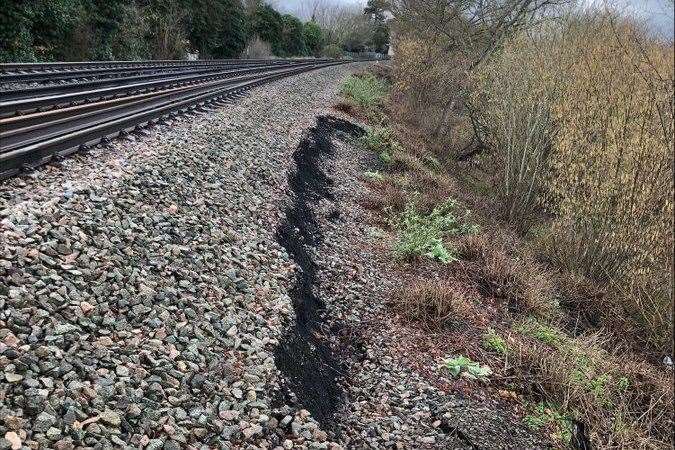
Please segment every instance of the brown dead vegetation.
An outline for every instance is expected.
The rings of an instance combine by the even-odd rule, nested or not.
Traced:
[[[608,316],[618,313],[611,306],[607,289],[585,277],[561,270],[539,253],[537,243],[510,229],[493,212],[493,200],[482,187],[485,180],[478,167],[438,156],[438,147],[433,152],[409,126],[398,122],[391,127],[397,144],[392,163],[385,168],[379,181],[368,181],[370,191],[360,204],[380,213],[380,224],[386,229],[391,217],[401,213],[413,196],[421,210],[429,211],[450,197],[472,208],[471,219],[481,226],[478,233],[447,238],[446,245],[456,250],[459,260],[446,265],[423,259],[401,263],[402,277],[406,280],[392,298],[392,307],[405,322],[405,327],[418,327],[427,334],[430,355],[443,351],[465,355],[492,366],[497,392],[517,392],[510,402],[542,402],[557,411],[562,419],[546,427],[556,445],[574,445],[574,440],[588,439],[596,448],[668,448],[673,415],[672,373],[650,363],[627,338],[607,328]],[[508,351],[502,355],[484,348],[484,337],[489,330],[503,338]],[[583,424],[583,432],[577,427],[574,423]]]

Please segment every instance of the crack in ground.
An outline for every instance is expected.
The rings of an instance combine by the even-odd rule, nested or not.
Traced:
[[[323,335],[325,305],[320,296],[317,280],[317,272],[319,268],[310,251],[322,241],[322,231],[312,206],[323,199],[334,200],[332,191],[333,181],[320,167],[321,160],[334,156],[332,140],[338,133],[357,138],[365,133],[361,128],[349,122],[330,116],[320,116],[315,126],[309,129],[293,154],[295,168],[289,175],[289,185],[293,194],[293,202],[286,210],[284,219],[277,229],[276,238],[300,268],[290,293],[297,322],[284,335],[274,353],[276,365],[288,382],[288,386],[302,406],[311,412],[312,416],[325,428],[332,429],[332,420],[344,396],[337,380],[344,374],[345,365],[337,359],[329,344]]]

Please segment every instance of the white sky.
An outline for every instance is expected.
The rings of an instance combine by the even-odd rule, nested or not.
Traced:
[[[625,13],[636,17],[646,21],[653,32],[672,41],[674,37],[674,21],[675,17],[671,0],[578,0],[581,4],[594,5],[604,5],[609,4]],[[291,13],[299,16],[304,20],[308,20],[307,11],[311,9],[308,7],[316,2],[322,2],[330,4],[360,5],[364,6],[368,0],[271,0],[270,2],[278,9],[285,13]]]
[[[675,15],[673,9],[673,3],[669,0],[581,0],[587,4],[603,6],[602,5],[608,4],[628,15],[633,16],[642,20],[646,21],[651,31],[669,40],[673,40],[674,36],[674,23]]]

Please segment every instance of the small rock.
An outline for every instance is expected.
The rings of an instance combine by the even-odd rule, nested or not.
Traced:
[[[23,419],[17,416],[16,416],[9,415],[5,417],[4,422],[6,427],[11,430],[16,430],[14,431],[21,429],[23,425]]]
[[[52,415],[45,412],[41,412],[36,418],[33,426],[33,430],[37,432],[46,432],[56,421],[56,417],[52,416]]]
[[[51,440],[56,440],[60,438],[61,436],[61,430],[57,428],[53,427],[51,427],[47,430],[46,434],[47,438]]]
[[[96,308],[91,304],[89,302],[83,301],[80,304],[80,308],[85,315],[86,315]]]
[[[13,373],[5,373],[5,379],[10,383],[15,383],[20,382],[24,378],[22,375]]]
[[[105,423],[112,426],[119,427],[121,423],[121,419],[118,413],[111,410],[106,410],[99,415],[100,419]]]
[[[4,438],[8,441],[12,450],[18,450],[20,449],[22,445],[22,441],[17,433],[13,431],[11,431],[6,433]]]
[[[130,404],[127,409],[127,412],[130,417],[138,417],[141,415],[142,411],[140,407],[136,404]]]
[[[326,432],[318,429],[314,431],[313,436],[316,441],[320,442],[324,442],[326,441],[328,437]]]
[[[66,334],[77,331],[80,329],[78,327],[72,324],[60,324],[53,328],[55,330],[52,332],[56,335],[61,335]]]

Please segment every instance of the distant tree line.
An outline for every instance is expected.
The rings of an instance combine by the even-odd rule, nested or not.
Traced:
[[[198,52],[201,59],[222,58],[276,56],[340,56],[342,51],[385,50],[388,43],[388,29],[380,9],[371,7],[352,15],[359,20],[360,29],[338,36],[325,25],[321,26],[313,15],[306,23],[291,14],[281,14],[271,6],[258,0],[156,0],[5,0],[0,11],[0,62],[162,59],[182,59],[189,53]]]

